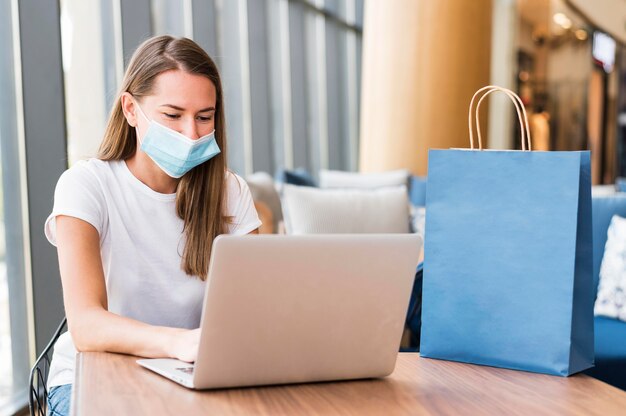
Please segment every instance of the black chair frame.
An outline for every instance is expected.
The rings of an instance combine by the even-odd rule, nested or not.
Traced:
[[[52,357],[52,352],[55,344],[61,334],[66,327],[66,318],[64,317],[51,339],[41,354],[37,359],[30,373],[29,384],[29,408],[31,416],[46,416],[47,412],[47,407],[48,391],[46,385]]]

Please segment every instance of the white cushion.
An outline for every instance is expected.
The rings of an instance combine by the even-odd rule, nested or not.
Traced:
[[[616,194],[616,190],[615,185],[595,185],[591,187],[592,193],[592,197],[595,196],[608,196]]]
[[[594,309],[595,315],[601,315],[626,321],[626,219],[618,216],[614,215],[611,220],[608,231],[608,236],[602,261],[600,271],[598,291]]]
[[[409,205],[406,186],[390,187],[372,190],[354,189],[350,190],[326,189],[285,185],[282,198],[286,234],[345,233],[409,233]]]
[[[347,189],[351,188],[368,189],[372,189],[393,186],[407,185],[409,176],[408,170],[397,170],[379,173],[361,173],[340,171],[328,170],[320,170],[319,179],[320,188],[340,188]]]

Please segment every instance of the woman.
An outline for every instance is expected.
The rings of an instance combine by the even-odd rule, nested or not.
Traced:
[[[221,233],[239,234],[256,233],[261,225],[247,185],[226,167],[226,142],[223,93],[217,68],[209,56],[191,40],[161,36],[146,40],[135,52],[126,72],[120,94],[112,110],[97,159],[80,162],[64,173],[57,184],[53,211],[46,223],[45,230],[48,240],[57,246],[69,333],[64,334],[56,344],[48,383],[50,414],[68,414],[76,351],[108,351],[147,357],[169,357],[191,362],[196,358],[204,289],[213,239]]]

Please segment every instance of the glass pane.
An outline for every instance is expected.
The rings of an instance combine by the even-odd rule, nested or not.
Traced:
[[[152,24],[154,35],[162,35],[167,34],[178,37],[188,36],[188,32],[186,30],[185,16],[189,2],[187,1],[182,1],[172,2],[168,0],[151,0]]]
[[[117,87],[106,80],[111,65],[105,65],[104,59],[106,51],[103,45],[107,42],[113,44],[114,30],[109,29],[115,26],[106,23],[102,9],[80,0],[61,0],[61,27],[64,79],[66,104],[68,156],[70,165],[79,160],[95,156],[103,134],[107,115],[107,94],[112,95],[116,92],[106,90]]]
[[[338,25],[336,21],[327,19],[325,24],[326,60],[327,101],[329,150],[329,169],[344,170],[349,169],[348,154],[348,139],[349,135],[347,123],[348,119],[348,81],[345,76],[347,49],[347,37],[344,29]],[[331,4],[327,3],[327,7]]]
[[[271,112],[269,72],[270,48],[277,47],[268,42],[269,34],[268,26],[267,5],[256,0],[247,0],[247,7],[248,39],[250,89],[252,144],[253,171],[273,172],[275,165],[273,158],[273,153],[271,135]]]
[[[21,201],[24,190],[20,178],[21,161],[19,147],[20,136],[19,132],[16,99],[16,82],[13,50],[14,34],[11,18],[11,2],[0,2],[0,63],[0,92],[0,178],[0,414],[10,409],[17,404],[17,400],[25,398],[30,362],[28,334],[28,325],[25,290],[24,252]]]
[[[6,252],[4,226],[4,214],[3,205],[0,205],[0,407],[11,396],[13,389],[13,376],[12,355],[10,325],[9,302],[9,295],[5,256]],[[0,194],[2,193],[1,182],[0,183]],[[0,141],[3,139],[0,135]]]
[[[307,138],[308,105],[306,85],[306,80],[307,72],[305,57],[306,46],[305,29],[306,25],[305,20],[307,10],[302,3],[291,1],[289,4],[289,33],[290,55],[291,83],[292,124],[293,140],[293,168],[303,168],[312,171],[309,143]]]

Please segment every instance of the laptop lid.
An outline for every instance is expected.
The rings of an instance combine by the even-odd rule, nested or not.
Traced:
[[[195,388],[226,387],[379,377],[390,374],[394,368],[422,241],[416,234],[356,235],[313,235],[291,236],[271,235],[249,236],[220,236],[214,242],[202,318],[202,332],[193,383]]]

